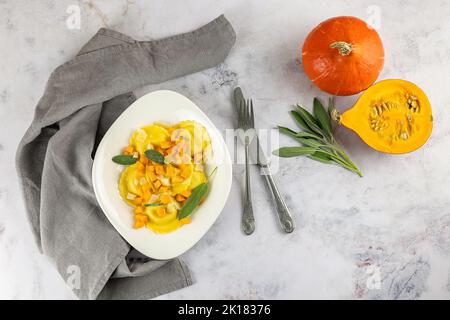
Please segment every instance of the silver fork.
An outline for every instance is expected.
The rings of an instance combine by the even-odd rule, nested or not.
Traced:
[[[242,219],[242,227],[245,234],[249,235],[253,233],[255,228],[255,222],[253,212],[251,197],[250,177],[249,166],[249,147],[253,139],[254,135],[254,125],[253,104],[248,100],[245,102],[241,101],[238,110],[238,128],[242,130],[239,135],[245,147],[245,184],[244,203]]]

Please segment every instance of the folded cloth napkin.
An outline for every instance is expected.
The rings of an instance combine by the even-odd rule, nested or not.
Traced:
[[[132,90],[145,85],[155,84],[215,66],[224,60],[235,42],[235,34],[231,25],[223,15],[195,31],[155,41],[137,41],[120,33],[103,28],[86,44],[75,58],[57,68],[50,76],[45,91],[36,108],[33,122],[20,143],[16,157],[16,164],[23,193],[27,212],[39,249],[53,261],[61,275],[80,299],[147,299],[187,286],[192,283],[188,270],[180,260],[159,261],[147,258],[132,248],[113,228],[98,205],[92,187],[91,170],[96,147],[110,125],[135,99]]]

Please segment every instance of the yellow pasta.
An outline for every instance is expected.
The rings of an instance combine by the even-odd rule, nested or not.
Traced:
[[[118,186],[119,192],[124,201],[133,208],[135,228],[147,227],[157,233],[169,233],[190,222],[190,217],[178,219],[179,212],[185,202],[189,198],[192,189],[201,184],[207,182],[207,178],[205,174],[205,162],[211,152],[211,140],[209,134],[203,126],[192,120],[186,120],[172,126],[159,123],[154,123],[134,131],[127,146],[123,150],[123,154],[135,157],[137,161],[133,164],[125,167],[120,177]],[[146,150],[154,150],[164,157],[164,162],[162,163],[146,156]]]

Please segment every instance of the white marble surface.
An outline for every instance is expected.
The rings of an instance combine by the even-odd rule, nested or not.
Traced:
[[[327,97],[311,85],[298,65],[299,49],[308,31],[325,18],[338,15],[355,15],[368,20],[380,9],[379,32],[386,48],[386,63],[380,78],[404,78],[419,84],[428,94],[433,106],[435,126],[431,139],[423,148],[409,155],[391,156],[377,153],[367,147],[351,132],[341,129],[337,135],[366,176],[362,179],[340,168],[322,165],[303,158],[283,160],[278,175],[289,205],[295,213],[298,229],[288,236],[279,231],[267,193],[261,181],[254,176],[253,197],[258,229],[251,237],[244,236],[240,230],[242,166],[236,166],[232,192],[223,213],[210,231],[184,258],[189,265],[196,282],[193,286],[167,295],[160,298],[266,298],[411,299],[450,298],[450,120],[449,114],[450,52],[450,3],[446,1],[236,1],[137,1],[50,1],[0,0],[0,13],[0,298],[72,298],[63,281],[45,257],[39,254],[28,226],[13,164],[16,147],[32,118],[34,108],[53,69],[70,58],[101,27],[110,27],[139,39],[155,39],[193,29],[224,13],[236,30],[237,42],[226,63],[216,68],[160,85],[186,94],[201,107],[221,129],[232,127],[233,116],[229,98],[233,87],[239,85],[252,96],[259,110],[257,120],[259,127],[267,128],[277,124],[294,125],[288,114],[291,104],[301,102],[310,105],[314,96]],[[67,7],[77,3],[81,11],[81,23],[79,31],[66,28]],[[373,270],[380,273],[380,288],[366,286]],[[353,103],[357,97],[337,98],[337,104],[342,108]],[[140,95],[153,87],[139,90]]]

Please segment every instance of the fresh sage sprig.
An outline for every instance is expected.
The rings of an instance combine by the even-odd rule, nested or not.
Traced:
[[[333,109],[333,99],[330,98],[327,112],[323,106],[319,99],[315,97],[313,105],[313,115],[298,104],[295,109],[290,112],[303,131],[297,132],[286,127],[278,126],[280,132],[293,138],[303,146],[283,147],[273,151],[273,154],[282,157],[287,157],[306,156],[311,159],[328,164],[336,164],[349,170],[357,174],[361,177],[363,176],[361,172],[351,160],[342,147],[338,144],[333,135],[333,123],[331,119],[331,113]]]
[[[164,155],[157,151],[153,149],[149,149],[145,151],[145,153],[146,157],[152,161],[157,163],[160,164],[164,164],[164,159],[165,161]]]
[[[133,156],[134,155],[117,155],[112,158],[112,161],[118,164],[125,165],[131,165],[137,162],[138,158]]]
[[[151,207],[160,206],[163,204],[159,203],[147,203],[143,205],[145,206],[143,207]]]
[[[178,219],[182,219],[188,216],[193,212],[195,208],[197,208],[200,202],[206,194],[208,190],[209,187],[207,182],[199,184],[199,185],[193,189],[191,194],[187,199],[185,203],[181,209],[179,214]]]

